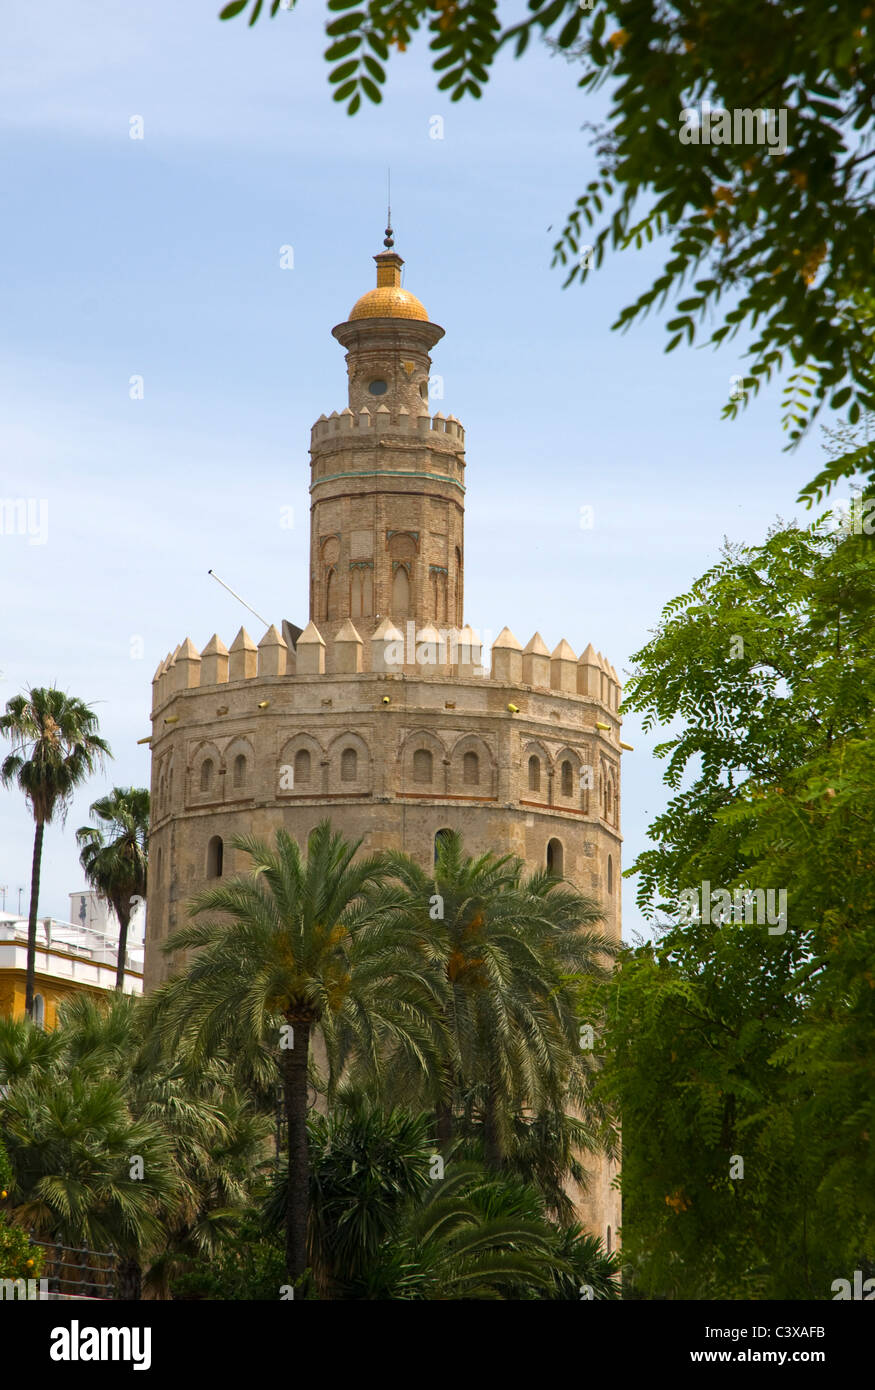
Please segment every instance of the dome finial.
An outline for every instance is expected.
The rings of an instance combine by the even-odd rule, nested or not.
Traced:
[[[391,169],[387,170],[387,225],[384,238],[384,245],[388,251],[394,247],[394,236],[391,221]]]

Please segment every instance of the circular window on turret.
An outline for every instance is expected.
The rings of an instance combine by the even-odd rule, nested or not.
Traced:
[[[381,379],[377,379],[370,382],[368,386],[369,393],[375,396],[379,396],[386,393],[388,389],[387,381]]]

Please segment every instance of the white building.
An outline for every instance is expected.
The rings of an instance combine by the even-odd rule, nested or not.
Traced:
[[[70,921],[101,934],[109,940],[118,941],[119,925],[117,917],[107,901],[90,888],[69,894],[70,906]],[[136,907],[129,923],[127,940],[128,952],[138,946],[142,948],[145,938],[145,923],[146,907],[144,899]]]
[[[58,1009],[66,999],[79,992],[112,991],[115,986],[118,946],[118,924],[114,934],[85,925],[66,922],[42,915],[37,923],[35,1003],[34,1021],[43,1027],[54,1028]],[[19,1018],[24,1014],[27,957],[28,917],[0,910],[0,1016]],[[143,994],[143,943],[129,938],[123,989],[126,994]]]

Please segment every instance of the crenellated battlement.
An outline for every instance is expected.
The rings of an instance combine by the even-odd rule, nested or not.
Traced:
[[[385,617],[367,642],[370,660],[365,660],[365,640],[349,619],[328,642],[310,621],[291,650],[275,625],[270,627],[257,645],[242,626],[229,649],[215,633],[200,653],[188,637],[158,667],[152,680],[154,712],[176,694],[189,689],[215,687],[230,682],[268,677],[354,676],[368,673],[401,675],[418,679],[479,679],[508,686],[592,699],[616,715],[622,690],[615,669],[589,644],[579,658],[564,638],[551,653],[537,632],[524,648],[506,626],[492,644],[490,666],[484,664],[483,642],[471,627],[440,629],[430,625],[418,629],[409,621],[403,630]]]
[[[414,415],[402,406],[395,412],[381,404],[373,410],[366,407],[355,413],[348,407],[339,413],[335,411],[329,416],[321,415],[311,429],[311,446],[333,437],[355,436],[364,437],[391,432],[418,438],[432,438],[436,435],[451,438],[464,446],[465,432],[460,421],[454,415],[444,416],[441,411],[432,416],[426,411]]]

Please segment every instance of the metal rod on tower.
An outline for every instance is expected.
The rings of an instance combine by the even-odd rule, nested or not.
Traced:
[[[220,578],[211,568],[207,572],[234,597],[267,627],[271,626],[267,621],[232,589],[226,584]]]

